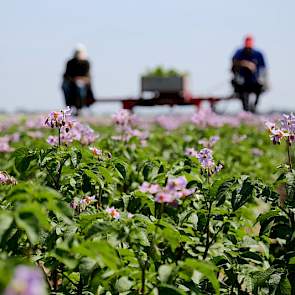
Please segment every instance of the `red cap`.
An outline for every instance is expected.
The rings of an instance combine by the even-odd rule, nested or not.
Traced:
[[[246,36],[246,37],[244,41],[244,46],[247,48],[253,48],[254,44],[254,40],[252,36],[250,35]]]

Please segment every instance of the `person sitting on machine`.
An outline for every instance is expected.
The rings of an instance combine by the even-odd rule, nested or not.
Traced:
[[[73,58],[68,61],[66,65],[66,69],[63,78],[62,89],[64,93],[65,101],[66,105],[71,107],[75,107],[78,116],[80,108],[85,106],[89,106],[95,102],[91,86],[90,71],[90,64],[87,58],[87,54],[85,46],[80,44],[76,47]]]
[[[254,44],[253,36],[247,36],[244,41],[244,47],[237,50],[232,59],[232,71],[234,75],[232,82],[234,89],[235,94],[240,98],[243,104],[243,109],[246,111],[250,111],[255,112],[261,93],[265,91],[267,86],[266,83],[266,67],[265,60],[263,54],[259,51],[253,48]],[[256,97],[254,104],[251,105],[249,101],[250,95],[253,93]]]

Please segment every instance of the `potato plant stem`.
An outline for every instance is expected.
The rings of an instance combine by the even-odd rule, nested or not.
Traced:
[[[58,144],[59,148],[61,144],[61,131],[59,127],[58,129]]]
[[[205,231],[206,229],[206,239],[205,250],[203,256],[203,260],[205,260],[208,254],[209,249],[210,245],[210,222],[211,216],[212,202],[210,202],[208,212],[206,226]]]
[[[145,266],[141,268],[141,294],[145,294],[145,275],[146,263]]]
[[[287,148],[288,158],[289,170],[292,171],[292,160],[290,148],[290,144],[291,143],[287,142]]]

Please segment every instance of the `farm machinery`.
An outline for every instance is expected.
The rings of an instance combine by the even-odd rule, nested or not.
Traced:
[[[200,108],[204,102],[208,102],[213,110],[218,102],[235,98],[235,96],[233,95],[223,97],[209,96],[194,96],[188,91],[186,75],[181,75],[177,74],[162,76],[150,74],[142,76],[140,81],[141,85],[141,91],[139,97],[132,98],[104,99],[97,99],[97,102],[122,102],[122,106],[124,109],[133,110],[134,107],[141,106],[155,106],[166,105],[170,106],[183,105],[192,105]]]

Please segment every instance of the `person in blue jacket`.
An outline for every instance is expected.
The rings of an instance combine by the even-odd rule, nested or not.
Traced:
[[[244,47],[237,50],[232,58],[232,71],[234,75],[232,82],[234,89],[235,94],[242,100],[244,111],[250,111],[255,112],[257,104],[258,104],[260,95],[265,91],[267,87],[266,82],[266,66],[265,59],[262,53],[254,48],[254,41],[252,36],[247,36],[244,41]],[[256,98],[255,99],[254,104],[250,104],[250,94],[254,94]]]

